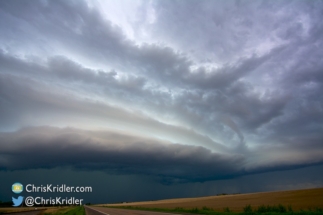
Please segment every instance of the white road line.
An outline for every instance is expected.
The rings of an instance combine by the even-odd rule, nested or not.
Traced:
[[[108,214],[103,212],[92,208],[85,206],[88,208],[96,211],[106,215],[110,215]]]

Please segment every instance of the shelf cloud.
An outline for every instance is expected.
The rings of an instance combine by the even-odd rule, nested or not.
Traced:
[[[233,179],[248,175],[298,169],[322,164],[323,142],[323,46],[322,1],[207,1],[133,1],[129,2],[97,1],[17,1],[0,1],[0,171],[11,171],[71,167],[75,170],[100,171],[110,175],[123,175],[128,174],[152,177],[162,184],[174,184]]]

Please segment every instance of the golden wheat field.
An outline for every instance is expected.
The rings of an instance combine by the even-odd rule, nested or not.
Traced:
[[[154,201],[140,202],[127,203],[119,204],[107,204],[103,206],[133,206],[149,208],[174,208],[178,207],[187,208],[200,208],[205,207],[212,208],[215,210],[223,210],[223,208],[228,207],[233,211],[242,211],[245,206],[249,204],[253,207],[257,207],[261,205],[276,205],[281,204],[285,206],[291,205],[294,210],[298,210],[302,209],[304,210],[318,208],[316,207],[323,208],[323,188],[314,188],[316,189],[296,190],[288,191],[266,192],[257,193],[241,194],[230,195],[214,196],[194,198],[171,199]]]

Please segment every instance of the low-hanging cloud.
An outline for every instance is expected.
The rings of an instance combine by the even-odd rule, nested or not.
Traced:
[[[71,167],[77,170],[103,171],[109,174],[139,174],[152,176],[162,183],[200,182],[214,180],[233,178],[249,174],[297,168],[315,164],[319,164],[323,162],[320,156],[322,149],[316,142],[312,143],[316,150],[308,151],[300,157],[298,150],[290,150],[286,148],[280,148],[283,152],[278,153],[275,148],[263,148],[268,152],[277,154],[276,158],[269,157],[269,159],[263,158],[263,162],[255,162],[244,156],[237,154],[217,153],[200,146],[192,146],[173,143],[112,130],[91,131],[72,128],[43,127],[25,128],[15,132],[4,132],[0,133],[1,158],[0,163],[0,170],[13,170],[36,169],[42,168],[47,169],[59,167]],[[302,143],[297,148],[305,148]],[[261,152],[253,152],[256,154]]]
[[[4,169],[24,168],[11,160],[15,154],[22,154],[23,138],[29,145],[27,132],[36,143],[35,148],[52,149],[54,154],[47,154],[49,159],[44,168],[63,165],[72,165],[74,159],[82,169],[93,165],[96,169],[158,175],[158,150],[166,151],[160,159],[166,164],[161,171],[162,178],[175,178],[179,180],[202,181],[317,164],[321,162],[323,135],[322,129],[323,113],[323,78],[322,1],[303,2],[299,1],[281,2],[252,1],[242,4],[238,1],[230,0],[224,2],[202,1],[151,1],[146,3],[138,2],[138,8],[132,8],[139,19],[130,22],[125,16],[119,18],[127,23],[113,23],[111,7],[99,7],[96,1],[91,4],[85,1],[56,1],[0,1],[0,130],[7,141],[0,143],[7,148],[10,141],[16,147],[0,158]],[[112,133],[111,129],[119,130],[126,139],[134,133],[138,141],[127,145],[120,141],[120,150],[106,139],[98,141],[107,143],[106,148],[96,144],[99,129]],[[98,156],[99,161],[89,155],[85,165],[81,165],[79,157],[66,153],[62,163],[53,158],[59,154],[54,145],[73,148],[68,140]],[[172,150],[182,153],[186,151],[191,155],[182,160],[172,154]],[[67,130],[52,127],[74,127],[69,138],[61,134]],[[39,161],[31,163],[25,162],[27,168],[41,168]],[[46,136],[42,143],[40,130],[57,140],[52,143]],[[133,166],[124,163],[127,159],[135,162]],[[27,131],[19,128],[37,126]],[[225,171],[216,164],[222,164],[229,171]],[[18,135],[22,144],[14,143]],[[82,148],[75,152],[86,155]],[[149,167],[148,158],[155,162]],[[174,162],[174,168],[165,168]],[[104,159],[114,164],[110,167]],[[112,159],[105,158],[103,151]],[[0,153],[4,153],[4,148],[0,148]],[[189,164],[194,166],[189,172]],[[139,165],[147,166],[140,170]],[[236,135],[240,144],[236,144]],[[198,153],[206,157],[205,161]]]
[[[1,151],[0,170],[14,170],[63,167],[65,166],[80,169],[93,171],[98,170],[111,174],[139,174],[150,175],[155,177],[162,181],[177,182],[203,181],[235,177],[243,172],[242,165],[245,159],[240,155],[228,155],[215,153],[203,147],[177,144],[149,138],[131,135],[120,132],[104,130],[105,131],[94,131],[82,130],[71,128],[65,128],[61,129],[52,127],[33,127],[22,129],[16,132],[5,133],[1,133]]]

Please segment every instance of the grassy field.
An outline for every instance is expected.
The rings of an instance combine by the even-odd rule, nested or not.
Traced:
[[[246,205],[241,212],[235,212],[231,211],[228,207],[225,208],[221,211],[216,211],[210,208],[205,207],[189,209],[179,208],[170,209],[166,208],[147,208],[130,206],[118,207],[117,208],[137,210],[143,210],[159,212],[167,212],[179,214],[192,214],[215,215],[323,215],[323,209],[319,208],[308,210],[294,211],[291,206],[286,207],[282,205],[271,206],[267,206],[263,205],[253,209],[250,205]]]
[[[41,207],[36,209],[41,210],[42,210],[41,214],[44,215],[85,215],[85,211],[83,206],[80,206],[76,207]],[[11,213],[27,211],[35,210],[35,207],[26,207],[18,208],[13,207],[9,208],[0,208],[0,214],[9,213]]]
[[[57,210],[52,211],[48,210],[47,210],[42,214],[47,215],[85,215],[85,210],[83,206],[78,206],[76,207],[69,207]]]
[[[28,211],[35,210],[35,207],[0,207],[0,214],[7,213],[12,213],[19,212]],[[45,208],[38,208],[41,209],[47,209]]]
[[[249,205],[244,207],[242,212],[233,212],[230,208],[226,207],[221,211],[216,211],[211,208],[206,207],[189,209],[179,208],[170,209],[166,208],[149,208],[129,206],[117,207],[112,208],[119,208],[137,210],[143,210],[161,212],[165,212],[183,214],[192,214],[215,215],[283,215],[323,215],[323,210],[319,208],[307,210],[294,211],[291,206],[286,207],[282,205],[272,206],[268,206],[262,205],[257,208],[253,208]],[[86,215],[85,211],[83,206],[76,207],[54,207],[48,208],[41,213],[41,215]]]
[[[213,211],[223,212],[224,208],[229,208],[230,211],[241,212],[243,211],[245,206],[248,205],[254,210],[261,206],[267,205],[272,206],[276,206],[280,204],[286,207],[290,206],[294,211],[307,210],[305,211],[316,210],[316,208],[323,208],[323,188],[315,188],[317,189],[296,190],[290,191],[268,192],[244,194],[214,196],[195,198],[171,199],[155,201],[137,202],[121,204],[107,204],[101,206],[129,206],[149,209],[150,208],[170,210],[174,210],[177,208],[181,208],[184,210],[189,210],[207,208]]]

